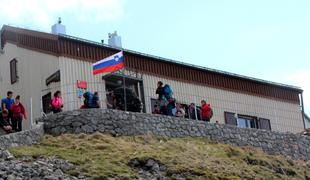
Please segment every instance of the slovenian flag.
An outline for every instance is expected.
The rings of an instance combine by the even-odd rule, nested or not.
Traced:
[[[118,70],[124,68],[124,60],[123,51],[120,52],[115,54],[99,61],[93,64],[93,75],[100,74],[100,73],[104,73],[113,72]]]

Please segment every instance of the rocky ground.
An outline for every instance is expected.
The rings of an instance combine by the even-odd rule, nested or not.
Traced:
[[[218,143],[205,138],[166,138],[151,136],[141,136],[115,137],[103,134],[97,133],[91,135],[81,134],[77,135],[69,134],[58,136],[45,135],[38,144],[31,146],[22,146],[9,149],[10,153],[6,150],[0,151],[0,179],[45,179],[52,180],[61,179],[76,180],[81,179],[132,180],[157,180],[174,179],[178,180],[193,179],[212,179],[216,180],[243,179],[271,179],[310,180],[310,161],[296,161],[287,157],[266,155],[263,151],[247,147],[241,148]]]
[[[0,180],[40,180],[44,179],[45,180],[89,180],[94,178],[79,176],[77,177],[66,174],[65,172],[75,167],[74,165],[65,160],[60,159],[55,157],[48,158],[40,157],[36,159],[29,157],[25,157],[17,159],[7,150],[2,149],[0,152]],[[164,180],[168,179],[166,176],[167,170],[166,166],[162,164],[158,161],[154,159],[150,158],[145,160],[133,159],[127,164],[138,172],[138,177],[135,179],[142,180]],[[188,173],[184,174],[179,174],[175,173],[169,175],[169,177],[178,180],[182,180],[191,175],[189,171]],[[112,177],[106,179],[110,180],[129,179],[122,177]]]
[[[40,157],[35,159],[31,157],[25,157],[17,159],[7,150],[1,149],[0,152],[0,180],[43,180],[89,180],[94,178],[79,176],[77,177],[66,174],[65,172],[75,167],[74,165],[65,160],[60,159],[55,157],[48,158]],[[138,171],[138,177],[135,179],[143,180],[147,179],[154,180],[164,180],[168,178],[164,174],[167,170],[165,166],[159,162],[155,160],[150,158],[142,161],[143,160],[134,159],[127,164],[134,169]],[[189,174],[184,175],[180,174],[173,174],[169,177],[176,179],[185,179]],[[110,180],[127,179],[129,178],[125,178],[112,177],[106,179]]]
[[[41,179],[50,180],[57,180],[61,179],[66,180],[83,180],[90,179],[82,176],[78,177],[74,177],[63,173],[68,170],[74,166],[67,161],[56,158],[40,158],[34,159],[30,157],[25,157],[20,159],[16,159],[8,150],[0,150],[0,180],[4,179],[11,180],[43,180]]]
[[[149,179],[154,180],[164,180],[169,179],[182,180],[189,179],[189,177],[194,177],[198,174],[196,174],[192,172],[183,172],[181,173],[168,170],[166,166],[160,162],[156,160],[151,158],[143,159],[137,159],[135,158],[130,161],[128,165],[138,171],[138,179],[141,180]]]

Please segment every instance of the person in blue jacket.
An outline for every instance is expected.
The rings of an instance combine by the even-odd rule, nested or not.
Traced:
[[[12,106],[14,104],[13,93],[12,91],[8,91],[7,93],[7,97],[2,99],[1,102],[1,107],[2,111],[7,110],[9,113],[9,119],[13,118],[12,117],[11,105]]]

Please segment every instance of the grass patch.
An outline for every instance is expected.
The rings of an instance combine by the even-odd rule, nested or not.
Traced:
[[[35,157],[44,156],[56,156],[67,160],[76,165],[76,168],[69,171],[68,173],[75,175],[79,174],[96,178],[103,178],[116,176],[126,178],[137,177],[137,172],[127,165],[134,158],[140,159],[151,158],[158,160],[167,167],[167,175],[175,173],[183,174],[188,172],[192,177],[187,177],[190,179],[204,179],[208,178],[219,179],[284,179],[289,177],[289,179],[305,179],[309,176],[309,168],[301,162],[293,161],[289,161],[281,157],[275,156],[269,156],[260,151],[250,148],[240,148],[222,144],[215,143],[205,138],[161,138],[149,136],[113,137],[97,133],[92,135],[84,135],[86,134],[74,135],[68,134],[55,137],[46,135],[38,145],[13,148],[9,149],[16,157],[29,156]]]

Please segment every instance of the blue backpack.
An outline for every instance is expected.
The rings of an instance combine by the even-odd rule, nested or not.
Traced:
[[[167,83],[163,88],[163,92],[164,96],[168,99],[172,98],[173,92],[171,88]]]
[[[85,92],[83,95],[86,101],[86,104],[84,104],[88,107],[92,107],[93,105],[93,97],[94,95],[90,92]]]

